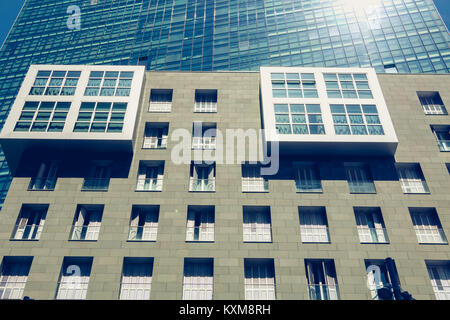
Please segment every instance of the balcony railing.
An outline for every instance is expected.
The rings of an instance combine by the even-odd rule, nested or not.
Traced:
[[[373,182],[350,182],[349,180],[349,185],[350,193],[376,193],[376,191],[375,186]]]
[[[29,185],[28,190],[30,191],[34,190],[39,191],[54,191],[57,179],[58,178],[32,178]]]
[[[446,115],[447,113],[446,109],[444,105],[436,104],[425,104],[427,105],[423,105],[424,113],[428,115]]]
[[[339,290],[338,285],[312,284],[313,285],[308,285],[308,290],[310,299],[313,300],[338,300],[340,299],[339,294]]]
[[[445,152],[449,152],[450,150],[450,140],[439,140],[438,143],[440,150],[441,151]]]
[[[360,240],[360,243],[389,243],[387,232],[385,228],[372,228],[360,226],[357,227]]]
[[[144,137],[143,145],[142,148],[145,149],[163,149],[167,148],[167,139],[160,137]]]
[[[429,193],[429,190],[426,181],[421,180],[415,181],[404,180],[400,180],[401,186],[404,193]]]
[[[214,137],[193,137],[192,145],[192,149],[216,149],[216,138]]]
[[[296,180],[295,182],[296,184],[296,191],[299,193],[309,193],[307,192],[313,193],[318,192],[322,192],[322,188],[321,181],[319,180],[311,180],[306,182],[308,183],[305,183],[305,181]]]
[[[432,286],[437,300],[450,300],[450,286],[446,285],[434,285]]]
[[[190,181],[189,191],[198,192],[214,192],[215,190],[215,178],[206,179],[202,179],[192,178],[191,176]]]
[[[42,229],[42,226],[40,225],[41,221],[41,219],[34,224],[28,225],[30,224],[28,224],[24,227],[18,224],[15,225],[15,228],[13,234],[15,235],[10,239],[15,240],[39,240]]]
[[[22,281],[9,281],[5,280],[5,281],[0,282],[0,300],[10,300],[21,299],[26,284],[26,280]]]
[[[245,227],[244,225],[243,236],[243,241],[246,242],[272,242],[272,229],[271,224],[268,223],[263,226],[254,228],[250,227]]]
[[[98,238],[99,233],[101,226],[73,226],[71,240],[79,240],[92,241],[96,241]]]
[[[195,107],[194,111],[197,112],[217,112],[217,102],[209,101],[196,101],[195,103]]]
[[[107,179],[85,179],[81,190],[84,191],[107,191],[109,187],[110,180],[109,178]]]
[[[128,241],[156,241],[157,233],[157,226],[130,226]]]
[[[206,227],[198,226],[196,227],[188,227],[187,230],[187,234],[186,241],[192,241],[194,242],[196,241],[203,242],[201,241],[210,242],[214,241],[214,226]]]
[[[301,238],[303,243],[326,243],[330,242],[329,230],[327,226],[312,227],[312,226],[301,225],[300,228]]]
[[[163,178],[158,179],[150,178],[146,178],[144,179],[139,179],[137,180],[136,191],[162,191],[163,182]]]
[[[151,101],[149,105],[149,112],[170,112],[171,110],[171,108],[172,102],[155,101]]]
[[[414,227],[418,240],[419,244],[446,244],[448,243],[444,230],[441,228],[429,228],[417,226]]]
[[[264,179],[252,180],[248,180],[250,179],[243,178],[242,181],[242,192],[268,192],[269,190],[269,181]]]

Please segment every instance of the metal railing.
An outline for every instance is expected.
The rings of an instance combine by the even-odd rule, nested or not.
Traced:
[[[28,189],[29,191],[33,190],[42,191],[54,191],[57,179],[58,178],[32,178],[29,185]]]
[[[432,285],[437,300],[450,300],[450,286],[446,285]]]
[[[192,178],[191,176],[190,180],[189,191],[200,192],[210,192],[215,191],[215,178],[206,179],[202,179]]]
[[[155,101],[151,101],[149,105],[149,107],[148,111],[151,112],[170,112],[171,110],[172,102]]]
[[[244,177],[242,180],[242,192],[268,192],[269,190],[269,181],[264,179],[258,180],[246,180]]]
[[[389,241],[387,233],[386,228],[375,228],[363,227],[359,226],[357,227],[360,240],[360,243],[389,243]]]
[[[447,113],[445,106],[440,104],[425,104],[423,105],[424,113],[428,115],[430,114],[439,115],[446,115]]]
[[[72,230],[71,240],[85,240],[89,241],[89,240],[93,241],[98,240],[98,237],[101,226],[74,226],[73,225]]]
[[[450,140],[438,140],[438,144],[440,149],[440,151],[444,151],[446,152],[450,151]]]
[[[0,284],[0,300],[19,299],[21,299],[26,284],[26,280],[24,281],[9,281],[5,280],[7,281],[2,281]]]
[[[303,183],[303,181],[297,180],[295,181],[296,185],[296,191],[300,193],[304,193],[311,192],[311,193],[318,192],[322,192],[322,188],[321,181],[319,180],[312,180],[307,182],[309,183]]]
[[[145,179],[139,179],[137,180],[136,191],[162,191],[163,183],[163,179],[147,178],[143,178]]]
[[[15,225],[14,231],[11,240],[39,240],[42,229],[41,223],[41,219],[40,219],[34,224],[28,225],[28,224],[24,227],[18,224]]]
[[[128,240],[131,241],[156,241],[157,231],[157,226],[130,226]]]
[[[81,190],[84,191],[107,191],[109,187],[110,180],[109,178],[107,179],[85,179]]]
[[[339,294],[339,290],[338,285],[312,284],[308,286],[308,290],[310,299],[313,300],[338,300],[340,299]]]
[[[216,138],[214,137],[193,137],[192,145],[192,149],[216,149]]]
[[[186,241],[194,241],[192,242],[199,241],[199,242],[206,241],[210,241],[210,242],[214,241],[214,226],[206,227],[199,226],[195,227],[188,227],[187,230],[187,234],[193,236],[188,236],[186,237]]]
[[[446,244],[448,243],[444,230],[441,228],[436,228],[434,229],[417,226],[415,226],[414,229],[416,233],[418,240],[419,243],[424,244]]]
[[[404,180],[400,179],[401,186],[404,193],[429,193],[429,190],[426,181],[422,180],[416,181]]]
[[[196,101],[195,104],[194,111],[197,112],[217,112],[217,102],[209,101]]]
[[[165,139],[161,137],[144,137],[144,139],[142,149],[163,149],[167,148],[167,139]]]
[[[311,242],[314,243],[326,243],[330,242],[329,229],[327,226],[319,227],[312,227],[305,225],[301,225],[300,227],[300,231],[302,242],[307,243]]]
[[[349,185],[350,193],[376,193],[376,191],[375,186],[373,182],[353,182],[349,181],[348,183]]]

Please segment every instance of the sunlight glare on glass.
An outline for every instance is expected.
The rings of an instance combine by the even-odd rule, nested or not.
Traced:
[[[378,6],[381,4],[381,0],[338,0],[338,4],[340,2],[346,8],[353,8],[356,14],[358,15],[362,15],[366,9],[370,9],[371,7]]]

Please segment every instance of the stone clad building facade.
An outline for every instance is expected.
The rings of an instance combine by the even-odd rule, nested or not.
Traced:
[[[372,69],[264,68],[259,72],[144,72],[142,67],[86,66],[31,66],[0,137],[0,141],[14,177],[1,213],[0,242],[1,274],[10,283],[0,288],[1,298],[66,299],[283,299],[376,299],[372,275],[366,276],[367,266],[379,266],[383,286],[390,282],[383,259],[394,258],[402,288],[418,299],[450,298],[450,255],[446,238],[450,233],[450,118],[444,107],[450,105],[450,76],[418,74],[376,74]],[[279,169],[275,175],[260,176],[258,165],[233,161],[175,163],[180,151],[179,132],[194,132],[193,149],[189,138],[187,150],[193,154],[219,148],[221,135],[228,129],[257,130],[274,130],[279,142]],[[30,94],[39,76],[36,71],[81,71],[74,96]],[[284,144],[285,130],[293,130],[291,144]],[[348,139],[327,139],[329,135],[348,135]],[[274,121],[267,121],[266,110],[272,110]],[[226,145],[226,155],[232,148],[239,155],[238,147]],[[44,109],[41,102],[49,102],[53,109]],[[41,83],[57,77],[51,72]],[[59,117],[64,127],[51,124]],[[254,144],[246,142],[246,150],[251,150]],[[211,129],[212,135],[204,134],[204,128]],[[73,101],[69,107],[57,103]],[[390,124],[394,130],[386,138]],[[53,86],[47,81],[43,90]],[[271,144],[272,158],[276,148]]]

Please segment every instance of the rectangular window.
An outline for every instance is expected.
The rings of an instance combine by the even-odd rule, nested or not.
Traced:
[[[301,238],[303,243],[326,243],[330,242],[326,212],[325,207],[298,207],[299,216],[300,224],[300,228]]]
[[[72,96],[75,94],[76,88],[82,71],[46,71],[42,70],[37,72],[37,76],[29,94],[30,95],[45,95],[58,96],[56,95],[65,96]]]
[[[213,300],[213,271],[214,267],[212,258],[185,258],[184,263],[183,293],[183,300]]]
[[[429,193],[429,190],[423,174],[419,163],[397,163],[396,166],[399,179],[402,189],[404,193]]]
[[[273,98],[318,98],[315,77],[313,73],[304,73],[300,74],[296,73],[272,73],[271,76],[272,90]]]
[[[196,89],[195,92],[195,103],[194,112],[217,112],[217,90],[202,90]]]
[[[369,171],[369,168],[365,164],[353,163],[346,163],[345,166],[347,177],[350,193],[376,193],[375,185]]]
[[[137,179],[136,191],[162,191],[163,186],[164,174],[164,161],[144,160],[139,161],[139,170],[138,174]]]
[[[377,289],[386,288],[391,288],[392,286],[391,280],[386,266],[385,260],[372,260],[364,259],[366,271],[367,281],[372,300],[379,300]]]
[[[370,89],[368,80],[366,74],[340,74],[328,73],[324,75],[328,98],[342,98],[346,99],[350,98],[369,99],[373,99],[372,91]]]
[[[361,243],[387,243],[389,242],[384,222],[380,208],[376,207],[353,207],[354,211],[357,227],[359,238]]]
[[[77,120],[74,127],[73,132],[116,133],[121,133],[124,125],[127,107],[127,103],[117,102],[113,103],[109,102],[82,102],[80,108]]]
[[[190,173],[190,186],[189,191],[196,192],[215,192],[215,164],[206,164],[204,163],[200,164],[196,164],[193,162],[191,162]]]
[[[133,205],[131,215],[128,241],[156,241],[157,237],[158,224],[159,216],[159,205],[137,206]]]
[[[16,124],[14,131],[49,132],[62,132],[64,128],[68,112],[71,106],[71,102],[57,102],[45,101],[41,102],[35,101],[26,101],[23,107],[19,120]]]
[[[440,151],[445,152],[450,152],[450,126],[440,125],[432,125],[431,128],[437,140]]]
[[[186,235],[186,241],[203,242],[213,242],[214,240],[215,207],[213,206],[188,206],[187,218]]]
[[[120,294],[119,296],[120,300],[149,300],[150,296],[152,280],[153,264],[153,258],[136,258],[124,257],[123,266],[120,288]]]
[[[309,294],[310,300],[338,300],[340,299],[334,260],[330,259],[305,259],[305,265],[306,273],[308,284]]]
[[[333,119],[335,131],[336,135],[384,135],[384,131],[379,118],[376,105],[363,105],[353,104],[355,105],[332,104],[330,107]]]
[[[192,149],[206,149],[210,150],[212,149],[216,149],[216,135],[217,127],[216,123],[211,123],[193,122],[193,132]]]
[[[87,176],[84,180],[82,188],[82,191],[107,191],[109,187],[110,178],[111,174],[111,170],[110,165],[93,163],[90,168]]]
[[[124,71],[120,72],[116,71],[91,71],[86,89],[85,90],[85,96],[121,96],[121,97],[130,95],[131,88],[134,72]]]
[[[64,257],[56,294],[56,299],[71,300],[82,300],[86,299],[87,290],[92,266],[93,258],[91,257]]]
[[[0,300],[13,299],[22,299],[23,292],[25,287],[31,266],[33,257],[24,257],[8,256],[4,256],[2,263],[0,267]]]
[[[51,191],[55,189],[56,182],[57,178],[58,164],[55,160],[50,162],[42,162],[37,172],[36,177],[31,179],[29,185],[28,190]]]
[[[437,300],[450,300],[450,261],[426,261],[426,264],[431,282]]]
[[[409,208],[410,213],[419,244],[448,244],[447,240],[439,218],[435,208]]]
[[[275,280],[274,259],[262,259],[246,258],[244,260],[245,282],[245,300],[276,300],[275,285]]]
[[[242,164],[242,192],[269,192],[269,184],[268,180],[261,175],[261,165],[255,164]]]
[[[321,108],[319,104],[274,104],[275,120],[278,134],[325,134],[325,129],[321,113]]]
[[[149,112],[171,112],[172,100],[173,94],[173,90],[171,89],[152,89],[151,91],[149,107]]]
[[[307,162],[295,162],[293,165],[294,169],[296,188],[297,192],[305,193],[314,192],[322,192],[322,186],[317,167],[315,163]]]
[[[426,115],[446,115],[448,114],[443,102],[440,96],[439,92],[434,92],[428,91],[430,92],[417,92],[418,97],[421,104]]]
[[[97,241],[101,225],[102,216],[103,212],[103,205],[78,205],[74,218],[72,228],[71,236],[70,240],[93,241]]]
[[[18,240],[39,240],[45,221],[48,208],[48,205],[43,205],[37,204],[35,205],[23,204],[20,213],[16,221],[15,227],[11,239]]]
[[[270,211],[270,207],[250,206],[243,206],[243,238],[244,242],[272,242],[271,220]]]
[[[167,123],[146,123],[146,124],[142,149],[163,149],[167,148],[167,144],[169,124]]]

